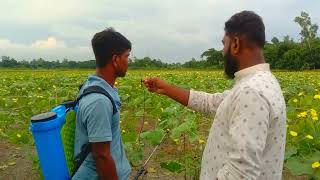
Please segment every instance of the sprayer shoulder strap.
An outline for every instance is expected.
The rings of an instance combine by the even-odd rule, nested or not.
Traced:
[[[106,96],[111,102],[113,107],[113,114],[116,114],[117,113],[117,109],[115,105],[115,103],[112,97],[111,96],[106,90],[99,86],[91,86],[87,88],[86,88],[80,96],[76,99],[76,103],[78,103],[84,96],[94,93],[102,94]]]
[[[75,104],[76,104],[85,96],[89,94],[96,93],[102,94],[106,96],[111,102],[113,107],[113,115],[117,113],[117,109],[114,101],[110,94],[104,89],[102,87],[98,86],[91,86],[87,88],[86,88],[80,96],[75,100]],[[80,167],[83,162],[91,151],[91,147],[90,143],[86,144],[82,146],[80,154],[77,157],[75,163],[75,168],[73,174],[71,175],[71,179],[72,178]]]

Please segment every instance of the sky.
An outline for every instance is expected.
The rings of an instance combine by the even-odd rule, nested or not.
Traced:
[[[210,48],[221,49],[222,45],[221,41],[224,34],[224,23],[234,14],[244,10],[254,11],[262,17],[266,27],[266,35],[268,42],[274,37],[281,39],[287,35],[299,41],[300,27],[292,20],[303,11],[309,14],[313,23],[320,25],[320,0],[269,0],[265,1],[259,0],[133,0],[46,0],[0,0],[1,9],[0,16],[0,56],[9,56],[19,60],[29,60],[41,58],[52,61],[66,58],[70,60],[81,61],[95,59],[91,47],[91,40],[94,34],[108,27],[112,27],[128,38],[132,43],[131,57],[141,58],[147,56],[167,62],[185,62],[193,58],[200,58],[201,53]]]

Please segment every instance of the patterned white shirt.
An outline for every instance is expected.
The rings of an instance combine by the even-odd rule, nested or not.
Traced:
[[[269,64],[263,63],[239,71],[235,73],[235,84],[231,90],[227,90],[222,93],[209,94],[204,92],[190,91],[188,106],[190,108],[208,114],[215,114],[214,121],[210,130],[205,149],[203,153],[200,180],[237,180],[241,179],[268,180],[281,180],[282,174],[286,135],[286,107],[282,92],[278,82],[269,70]]]

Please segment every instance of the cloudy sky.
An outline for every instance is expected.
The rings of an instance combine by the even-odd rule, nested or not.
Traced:
[[[299,40],[300,27],[292,20],[303,11],[308,12],[314,23],[320,24],[320,0],[269,0],[265,1],[259,0],[96,0],[92,1],[88,0],[0,0],[1,9],[0,16],[0,56],[7,55],[22,60],[28,60],[41,57],[49,60],[53,60],[66,58],[79,61],[83,60],[94,59],[90,44],[91,39],[95,32],[101,31],[106,27],[112,26],[127,37],[133,44],[132,56],[141,57],[148,56],[161,59],[167,62],[185,62],[193,57],[198,58],[202,52],[210,48],[222,49],[221,41],[223,34],[224,22],[235,13],[244,10],[252,10],[261,15],[265,23],[267,40],[275,36],[281,38],[286,35],[292,36],[295,40]]]

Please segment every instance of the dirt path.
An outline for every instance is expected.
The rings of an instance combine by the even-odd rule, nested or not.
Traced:
[[[40,179],[40,177],[37,171],[33,169],[33,164],[32,162],[35,156],[35,151],[33,147],[29,145],[14,145],[6,141],[7,140],[0,139],[0,180],[36,180]]]
[[[16,145],[12,144],[5,140],[0,139],[0,180],[37,180],[41,179],[39,173],[34,165],[33,167],[33,162],[36,157],[36,153],[34,147],[29,145]],[[150,180],[170,180],[168,179],[183,180],[184,178],[183,173],[178,175],[179,174],[173,174],[168,172],[164,170],[159,167],[159,160],[161,163],[161,158],[156,160],[151,160],[149,164],[148,168],[151,168],[151,172],[146,175],[145,179]],[[291,173],[284,171],[283,179],[288,180],[307,180],[307,177],[296,177],[289,174]],[[137,168],[133,168],[133,172],[131,174],[130,179],[132,179],[136,173]]]

